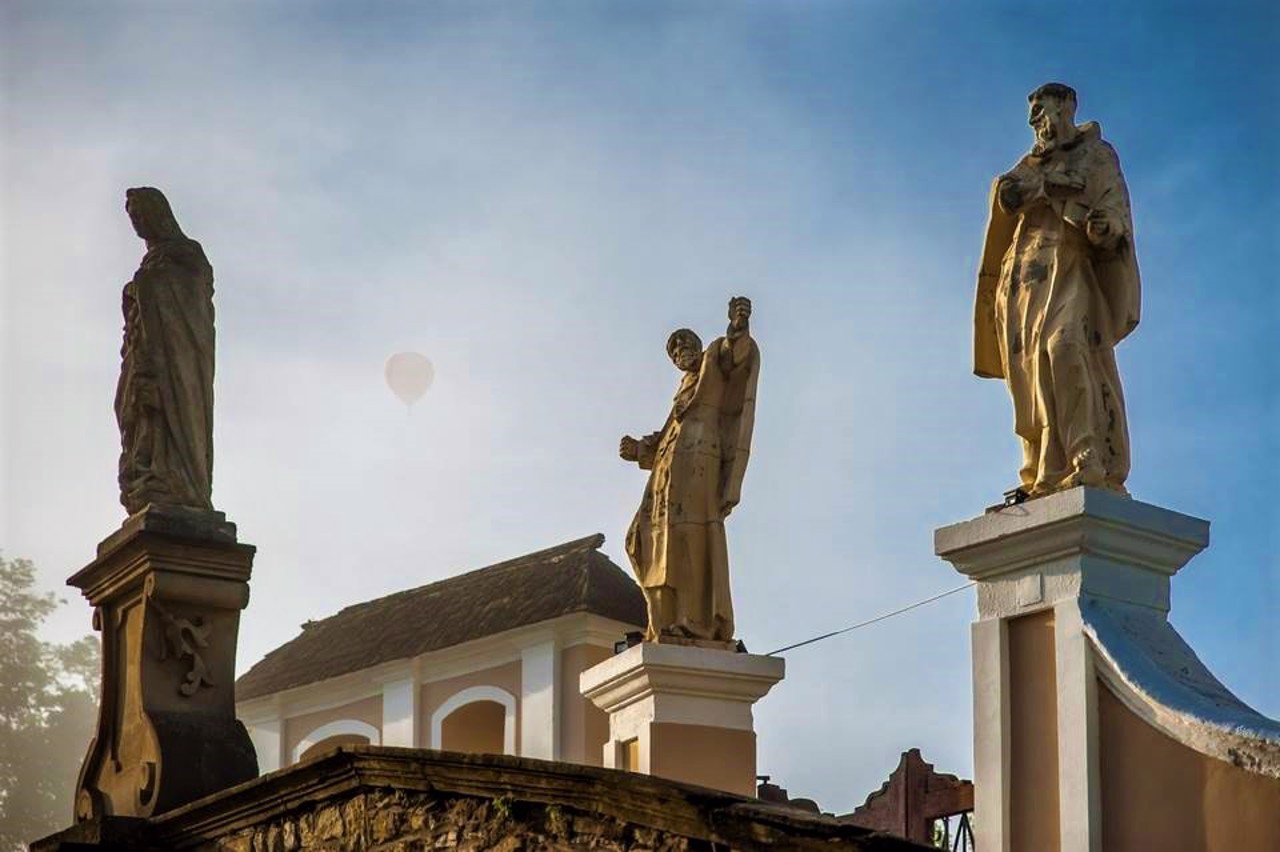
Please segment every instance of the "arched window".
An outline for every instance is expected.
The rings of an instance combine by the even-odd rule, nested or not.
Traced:
[[[305,736],[293,750],[293,763],[308,759],[335,747],[343,745],[378,745],[380,741],[380,733],[377,728],[364,722],[353,720],[339,720],[318,727]]]
[[[431,744],[432,748],[480,753],[515,754],[516,710],[516,698],[505,690],[489,686],[478,686],[462,690],[451,697],[431,714]]]

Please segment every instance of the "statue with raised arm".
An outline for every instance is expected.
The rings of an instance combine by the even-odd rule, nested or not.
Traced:
[[[1129,196],[1114,149],[1103,140],[1097,122],[1075,125],[1076,92],[1065,84],[1049,83],[1031,93],[1029,122],[1035,133],[1034,149],[993,183],[990,216],[979,271],[975,311],[974,372],[980,377],[1005,379],[1013,399],[1014,427],[1024,452],[1018,488],[1009,493],[1014,501],[1081,485],[1104,487],[1123,494],[1130,465],[1129,437],[1114,347],[1139,324],[1140,282],[1135,256]]]
[[[664,428],[643,438],[622,437],[619,456],[650,472],[642,503],[627,533],[626,550],[647,602],[649,618],[646,641],[734,647],[734,625],[724,521],[738,502],[751,444],[760,353],[749,332],[750,300],[742,296],[730,300],[728,332],[704,350],[698,335],[686,328],[675,330],[667,340],[667,354],[682,375]]]
[[[121,372],[117,388],[115,410],[122,440],[119,479],[122,505],[132,514],[151,504],[211,510],[213,384],[215,343],[212,269],[199,243],[184,236],[164,195],[156,188],[144,187],[127,189],[125,209],[138,236],[145,241],[147,250],[136,273],[123,289],[123,310],[125,322]]]

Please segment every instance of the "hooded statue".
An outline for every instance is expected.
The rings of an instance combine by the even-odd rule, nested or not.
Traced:
[[[760,355],[749,333],[750,301],[740,296],[730,301],[728,333],[703,350],[698,335],[687,329],[676,330],[669,339],[666,352],[683,375],[664,428],[642,439],[623,437],[619,455],[650,472],[642,503],[627,533],[626,550],[650,610],[646,640],[733,646],[734,624],[730,592],[725,519],[740,500],[742,482],[749,457]]]
[[[130,188],[126,194],[126,210],[138,236],[146,241],[147,251],[136,273],[123,290],[123,310],[125,322],[121,372],[114,405],[123,441],[118,473],[122,504],[132,514],[151,504],[211,510],[214,343],[213,275],[211,267],[199,243],[184,236],[164,195],[157,188]]]
[[[1098,123],[1074,125],[1076,94],[1070,87],[1052,82],[1030,94],[1030,120],[1038,141],[1032,151],[993,183],[989,221],[979,268],[974,321],[974,372],[980,377],[1006,379],[1014,404],[1015,431],[1024,450],[1018,490],[1030,498],[1082,484],[1123,492],[1130,465],[1128,430],[1114,347],[1138,325],[1140,314],[1140,280],[1135,256],[1129,196],[1114,149],[1102,139]]]

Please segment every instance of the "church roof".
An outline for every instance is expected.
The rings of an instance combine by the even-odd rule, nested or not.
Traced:
[[[596,534],[406,591],[350,606],[328,618],[307,623],[299,636],[267,654],[236,682],[236,700],[250,699],[437,650],[572,613],[587,612],[640,626],[647,622],[645,603],[637,583],[599,551],[605,536]]]

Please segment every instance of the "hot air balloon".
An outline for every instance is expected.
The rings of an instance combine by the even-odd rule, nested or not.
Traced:
[[[388,386],[406,406],[411,406],[421,399],[433,382],[434,376],[434,369],[430,360],[420,353],[407,351],[394,354],[387,360],[385,367],[385,377]]]

